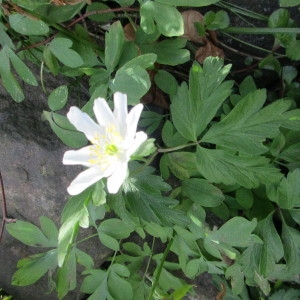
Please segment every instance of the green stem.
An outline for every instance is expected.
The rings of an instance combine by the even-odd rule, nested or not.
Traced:
[[[143,277],[143,281],[144,281],[147,274],[148,270],[150,266],[151,261],[153,256],[154,247],[155,243],[155,237],[153,237],[153,239],[151,249],[151,254],[148,261]]]
[[[243,34],[275,34],[279,33],[288,34],[300,34],[300,28],[267,28],[269,27],[263,28],[257,28],[237,27],[229,27],[227,28],[222,30],[222,32],[230,33]]]
[[[162,260],[161,261],[158,267],[156,276],[155,277],[148,299],[148,300],[152,300],[155,291],[161,274],[163,266],[169,252],[174,240],[174,238],[172,237],[167,246],[163,254]]]
[[[91,239],[91,238],[99,236],[98,235],[98,233],[94,233],[96,234],[93,234],[78,241],[73,244],[76,245],[86,241],[87,240]]]
[[[158,148],[157,153],[164,153],[171,152],[185,148],[192,146],[197,146],[200,142],[201,141],[196,141],[198,142],[195,142],[183,145],[178,146],[171,148],[159,149]]]

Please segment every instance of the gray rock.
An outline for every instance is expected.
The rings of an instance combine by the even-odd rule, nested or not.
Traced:
[[[51,130],[48,122],[41,120],[41,112],[47,108],[47,98],[40,87],[23,86],[27,97],[22,103],[15,103],[7,94],[0,84],[0,164],[5,190],[8,215],[19,220],[31,222],[39,226],[39,217],[44,215],[50,218],[59,226],[59,218],[68,196],[66,188],[78,171],[78,167],[66,166],[62,164],[63,154],[67,149]],[[11,280],[15,271],[18,260],[38,252],[44,252],[44,248],[40,250],[22,244],[5,232],[0,245],[0,288],[13,295],[15,300],[42,299],[48,300],[57,299],[56,293],[46,294],[48,290],[48,279],[44,278],[33,285],[26,287],[11,286]],[[109,254],[108,250],[97,243],[97,249],[91,250],[100,263]],[[46,76],[47,87],[51,90],[62,84],[57,78]],[[76,290],[65,299],[80,299],[80,293]]]

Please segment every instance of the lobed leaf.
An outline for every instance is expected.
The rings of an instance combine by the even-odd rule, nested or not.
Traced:
[[[266,90],[257,90],[249,94],[237,104],[229,114],[219,122],[213,125],[203,137],[201,141],[221,145],[230,149],[244,153],[254,155],[261,154],[269,150],[264,144],[267,138],[273,138],[280,134],[279,128],[285,120],[289,120],[289,116],[285,116],[285,112],[291,107],[291,102],[285,99],[276,101],[264,108],[262,108],[266,99]]]
[[[28,222],[20,221],[19,220],[14,223],[7,224],[6,227],[7,231],[15,238],[27,245],[34,247],[57,247],[57,230],[55,224],[49,219],[45,217],[40,217],[40,221],[43,231],[38,228],[37,226],[33,224]]]
[[[210,183],[206,180],[204,179],[192,178],[184,181],[183,180],[182,188],[182,192],[186,195],[194,202],[202,206],[207,207],[213,207],[217,206],[221,204],[225,198],[221,190],[216,187]]]
[[[36,19],[30,18],[29,17],[22,14],[16,13],[15,14],[11,14],[9,17],[9,23],[12,29],[19,33],[23,35],[46,35],[49,31],[49,27],[44,21]]]
[[[256,235],[252,234],[257,224],[256,218],[250,221],[242,217],[234,217],[228,221],[217,230],[213,231],[208,235],[210,240],[222,243],[235,247],[248,247],[256,243],[263,243]]]
[[[110,30],[106,33],[105,38],[105,65],[107,69],[110,73],[113,72],[118,63],[122,53],[125,40],[123,29],[120,22],[119,21],[114,23],[110,26]]]
[[[81,57],[78,53],[71,49],[73,43],[70,39],[62,37],[55,37],[51,42],[48,47],[49,49],[56,58],[65,65],[71,68],[77,68],[81,66],[84,63]]]
[[[17,266],[18,270],[14,274],[12,280],[12,285],[25,286],[30,285],[34,283],[40,279],[48,271],[52,272],[57,266],[57,250],[50,250],[49,252],[43,253],[33,255],[19,261]]]
[[[238,184],[249,189],[257,187],[261,184],[267,184],[278,183],[283,176],[280,172],[280,170],[274,167],[267,158],[260,156],[238,156],[227,153],[225,151],[221,150],[206,149],[199,146],[198,145],[196,153],[196,164],[199,171],[208,181],[216,183],[223,183],[227,185],[231,185]]]
[[[181,15],[175,7],[162,4],[157,2],[151,1],[146,1],[141,5],[140,12],[141,19],[140,24],[141,28],[148,34],[154,33],[157,25],[158,31],[164,35],[169,37],[176,36],[180,36],[184,34],[183,20]]]

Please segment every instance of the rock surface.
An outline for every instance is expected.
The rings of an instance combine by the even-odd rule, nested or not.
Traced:
[[[66,188],[78,171],[76,167],[62,165],[63,152],[67,149],[51,130],[48,122],[41,120],[41,112],[47,108],[47,98],[40,87],[29,87],[25,84],[26,99],[21,103],[15,103],[0,86],[0,164],[6,196],[8,216],[19,220],[31,222],[39,226],[39,217],[43,215],[55,221],[58,226],[60,214],[67,200],[67,193]],[[45,294],[48,290],[47,278],[41,280],[32,286],[24,287],[11,286],[11,279],[16,269],[17,261],[37,252],[43,252],[27,246],[16,240],[4,231],[4,235],[0,244],[0,287],[13,296],[15,300],[39,299],[52,300],[57,299],[56,293]],[[52,90],[62,83],[57,79],[49,76],[46,80],[48,89]],[[98,249],[94,249],[93,255],[102,256],[102,260],[110,253],[107,249],[98,245]],[[80,293],[77,291],[71,294],[65,299],[80,299]],[[101,258],[97,258],[101,263]]]

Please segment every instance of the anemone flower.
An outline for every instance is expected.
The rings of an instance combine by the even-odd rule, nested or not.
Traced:
[[[78,150],[74,150],[66,151],[63,158],[63,164],[70,165],[82,165],[89,168],[79,174],[72,182],[68,188],[69,195],[77,195],[93,184],[103,178],[107,177],[107,189],[109,193],[117,193],[126,178],[128,170],[128,163],[131,156],[148,137],[144,132],[136,132],[139,118],[143,108],[142,104],[135,105],[128,114],[127,101],[127,96],[117,91],[114,95],[114,111],[112,112],[105,99],[101,98],[95,99],[93,108],[98,124],[88,115],[76,107],[71,107],[67,117],[77,130],[83,132],[91,144]]]

